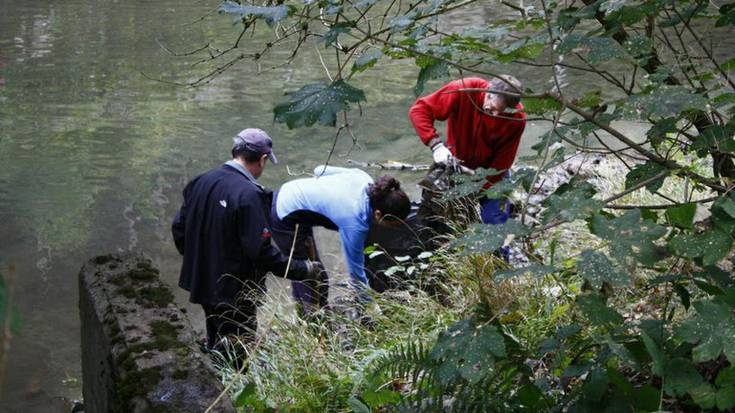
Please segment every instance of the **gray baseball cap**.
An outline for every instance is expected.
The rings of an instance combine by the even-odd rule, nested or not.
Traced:
[[[272,150],[272,140],[266,132],[260,129],[254,128],[247,128],[238,133],[238,135],[233,138],[233,149],[244,147],[251,151],[263,154],[267,154],[273,165],[278,163],[277,159]]]

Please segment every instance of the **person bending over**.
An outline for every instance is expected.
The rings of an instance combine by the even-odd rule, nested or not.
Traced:
[[[329,166],[317,166],[314,171],[315,177],[294,180],[283,184],[275,196],[272,206],[273,238],[279,248],[286,252],[293,248],[293,258],[320,261],[312,230],[315,225],[339,232],[342,248],[349,272],[350,282],[356,291],[359,300],[364,300],[368,285],[365,269],[364,249],[371,222],[383,225],[400,225],[410,211],[410,201],[397,180],[390,176],[383,176],[376,182],[366,173],[358,169]],[[321,280],[292,281],[294,299],[301,304],[306,314],[328,303],[328,280],[325,272]]]
[[[463,167],[473,170],[477,168],[492,168],[500,172],[496,175],[488,176],[484,189],[488,188],[503,178],[514,162],[526,123],[526,118],[519,96],[523,88],[521,82],[511,75],[502,75],[489,81],[474,77],[460,79],[450,82],[429,95],[419,98],[409,110],[409,118],[421,141],[432,149],[434,163],[447,165],[455,160]],[[508,210],[500,200],[481,198],[480,203],[482,222],[492,224],[502,224],[509,218]],[[445,142],[434,127],[436,120],[447,122]],[[476,89],[471,92],[464,89]]]

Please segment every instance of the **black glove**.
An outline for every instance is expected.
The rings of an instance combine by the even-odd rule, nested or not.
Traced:
[[[321,262],[317,261],[306,260],[305,262],[307,267],[307,273],[305,279],[314,279],[321,280],[326,272],[325,268]]]

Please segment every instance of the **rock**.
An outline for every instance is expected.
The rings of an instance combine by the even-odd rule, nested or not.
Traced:
[[[158,270],[152,266],[151,261],[138,252],[95,257],[85,264],[79,275],[84,411],[90,413],[123,412],[204,412],[224,390],[218,376],[196,344],[191,325],[185,315],[174,305],[172,291],[158,278]],[[225,394],[211,412],[236,412],[231,401]]]

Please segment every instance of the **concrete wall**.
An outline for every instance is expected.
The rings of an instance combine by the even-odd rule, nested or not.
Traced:
[[[159,279],[157,270],[145,256],[134,252],[97,257],[86,263],[79,274],[80,307],[82,346],[83,392],[86,413],[130,412],[204,412],[223,391],[223,386],[205,355],[200,352],[187,317],[173,304],[173,294]],[[224,395],[211,412],[235,412],[230,398]]]

